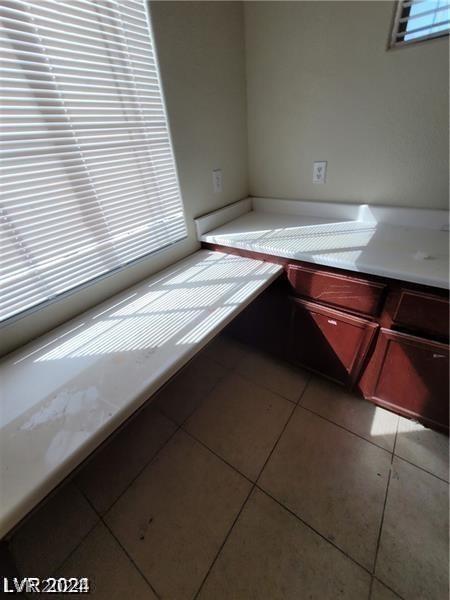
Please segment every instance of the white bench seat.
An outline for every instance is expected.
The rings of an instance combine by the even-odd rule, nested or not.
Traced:
[[[11,529],[120,425],[280,274],[283,267],[274,264],[205,250],[201,250],[56,329],[5,358],[0,365],[1,388],[0,411],[0,538],[7,534]]]

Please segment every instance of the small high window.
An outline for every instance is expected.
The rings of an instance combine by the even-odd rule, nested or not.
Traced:
[[[390,46],[395,47],[425,40],[449,35],[450,27],[450,2],[447,0],[401,0],[397,5],[393,28],[391,37]]]

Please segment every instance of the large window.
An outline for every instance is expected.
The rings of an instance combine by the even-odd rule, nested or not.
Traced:
[[[2,0],[0,9],[2,60],[2,100],[1,229],[2,235],[0,320],[4,320],[185,237],[186,228],[155,53],[144,0]]]
[[[396,11],[391,39],[391,46],[401,46],[410,43],[448,35],[450,27],[450,5],[449,0],[404,0],[397,3]]]

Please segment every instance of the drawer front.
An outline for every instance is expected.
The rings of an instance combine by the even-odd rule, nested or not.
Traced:
[[[341,383],[351,385],[357,376],[371,340],[378,326],[372,322],[312,303],[293,298],[293,302],[289,349],[289,358],[294,362],[307,367]]]
[[[449,410],[448,394],[449,390],[448,372],[449,366],[449,349],[448,345],[385,329],[381,329],[375,350],[362,381],[365,396],[397,410],[403,414],[417,418],[430,425],[448,430]]]
[[[396,325],[405,327],[412,330],[438,336],[443,338],[448,339],[449,327],[449,303],[448,299],[441,297],[408,290],[401,290],[400,297],[393,316],[393,321]]]
[[[288,278],[297,295],[329,305],[368,315],[376,315],[380,311],[385,285],[331,272],[316,270],[296,265],[289,265],[287,272]]]

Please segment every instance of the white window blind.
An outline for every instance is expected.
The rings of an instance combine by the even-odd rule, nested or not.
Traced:
[[[396,11],[391,39],[391,46],[400,46],[415,42],[448,35],[450,30],[450,4],[449,0],[404,0],[397,3]]]
[[[1,135],[1,229],[2,235],[0,320],[6,319],[185,237],[186,227],[152,36],[144,0],[2,0],[0,8],[1,30]]]

